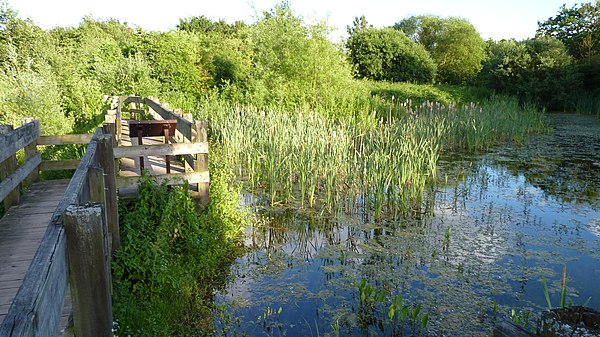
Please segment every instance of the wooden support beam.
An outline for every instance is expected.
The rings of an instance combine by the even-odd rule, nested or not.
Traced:
[[[37,142],[33,142],[28,145],[24,147],[25,161],[26,161],[33,157],[38,153],[37,148]],[[30,184],[38,180],[39,178],[39,167],[38,170],[34,170],[25,180],[26,183]],[[27,117],[22,119],[22,125],[25,125],[34,121],[34,119],[30,117]]]
[[[192,139],[193,143],[191,144],[196,144],[207,143],[208,141],[207,131],[208,125],[207,121],[195,121],[193,127],[195,135],[195,139]],[[195,172],[209,172],[208,163],[208,148],[207,151],[203,153],[198,153],[196,159],[194,167]],[[200,204],[204,205],[208,205],[210,201],[209,194],[209,181],[207,181],[198,183],[199,200]]]
[[[186,172],[184,173],[176,173],[156,175],[153,176],[157,181],[160,184],[164,182],[168,184],[173,185],[184,183],[186,181],[191,184],[201,183],[209,181],[209,172]],[[116,178],[116,187],[119,188],[135,187],[139,185],[140,176],[129,176],[125,177],[121,176]]]
[[[192,139],[192,122],[187,120],[162,106],[158,103],[149,98],[145,98],[144,102],[149,108],[151,112],[153,111],[157,114],[163,119],[168,120],[172,119],[177,120],[177,130],[185,137],[190,140]]]
[[[208,153],[208,142],[200,142],[198,143],[182,143],[168,144],[146,145],[130,146],[114,147],[114,154],[115,158],[121,158],[125,157],[132,158],[139,156],[155,156],[178,155],[202,153]]]
[[[60,135],[44,136],[40,136],[37,141],[37,145],[56,145],[79,144],[87,144],[91,141],[93,134],[73,134],[71,135]]]
[[[109,234],[111,241],[111,252],[114,253],[120,246],[120,230],[118,210],[117,191],[116,175],[117,171],[115,163],[113,149],[115,142],[113,135],[108,134],[98,138],[98,162],[103,167],[105,175],[106,201],[105,207],[107,216],[107,223]]]
[[[39,171],[46,171],[67,170],[76,169],[80,161],[79,159],[74,159],[70,160],[45,160],[41,162],[39,167]]]
[[[32,122],[22,126],[7,134],[0,134],[0,144],[4,144],[0,149],[0,162],[4,161],[15,154],[20,149],[28,145],[37,140],[41,133],[39,121],[36,120]]]
[[[17,167],[16,153],[0,163],[0,181],[4,181],[7,177],[14,173]],[[19,183],[15,188],[4,197],[0,199],[0,201],[4,201],[4,205],[5,211],[8,211],[11,206],[19,204],[20,198]],[[7,135],[13,132],[13,125],[0,125],[0,134]]]
[[[73,307],[75,335],[79,337],[97,336],[102,337],[112,337],[112,307],[109,278],[109,265],[106,259],[105,248],[107,238],[103,228],[103,211],[101,206],[96,204],[89,206],[78,206],[72,205],[68,207],[63,215],[67,244],[67,253],[69,268],[69,277]]]
[[[24,180],[35,170],[37,170],[38,166],[41,162],[41,157],[39,153],[33,157],[26,161],[23,165],[18,168],[11,174],[3,179],[0,183],[0,200],[4,200],[12,191],[19,187],[19,184]]]

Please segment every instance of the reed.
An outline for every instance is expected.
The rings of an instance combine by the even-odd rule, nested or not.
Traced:
[[[497,97],[479,104],[458,105],[429,102],[414,104],[409,100],[401,101],[389,100],[390,108],[383,114],[373,111],[360,110],[349,116],[342,114],[332,117],[309,111],[299,111],[287,113],[271,110],[261,110],[251,106],[230,105],[216,101],[203,108],[211,121],[211,136],[222,145],[225,159],[230,162],[249,189],[267,196],[270,205],[282,203],[301,208],[315,208],[334,213],[340,210],[373,211],[376,217],[387,212],[396,214],[421,210],[424,189],[437,178],[437,161],[441,152],[456,149],[483,150],[501,141],[522,141],[529,133],[543,129],[543,114],[532,108],[521,109],[515,100]]]

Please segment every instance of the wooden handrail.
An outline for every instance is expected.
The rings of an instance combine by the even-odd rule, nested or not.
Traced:
[[[99,163],[107,160],[102,160],[98,150],[100,142],[110,141],[112,136],[103,136],[100,127],[94,134],[58,206],[53,214],[44,236],[25,275],[24,279],[0,328],[0,336],[17,336],[21,337],[30,336],[50,336],[56,333],[63,305],[68,283],[67,278],[69,271],[66,253],[66,239],[64,227],[63,215],[69,206],[86,204],[98,194],[93,188],[102,188],[104,194],[104,184],[99,187],[89,183],[90,167],[99,167]],[[73,301],[78,301],[77,291],[72,291]],[[116,190],[108,190],[109,194],[116,194]],[[118,211],[106,209],[105,213]],[[112,145],[103,147],[112,150]],[[79,272],[70,267],[72,273]],[[82,286],[71,284],[72,287]],[[119,234],[110,233],[114,236]]]

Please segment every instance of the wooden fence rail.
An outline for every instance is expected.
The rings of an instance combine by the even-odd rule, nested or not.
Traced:
[[[188,166],[189,172],[158,175],[157,180],[177,183],[184,180],[197,185],[201,203],[208,203],[208,186],[209,182],[208,157],[207,122],[193,121],[190,114],[185,115],[171,110],[154,99],[122,96],[111,100],[104,130],[99,127],[93,135],[41,136],[40,123],[36,120],[29,121],[17,129],[7,126],[0,126],[0,200],[7,206],[18,202],[20,183],[36,180],[39,170],[51,170],[76,169],[63,197],[53,214],[47,228],[19,289],[0,328],[0,337],[55,336],[68,285],[71,291],[76,336],[111,336],[112,320],[110,293],[110,258],[120,246],[117,199],[117,189],[137,183],[139,177],[118,177],[118,169],[115,164],[115,158],[142,156],[183,155]],[[146,110],[155,119],[177,119],[176,135],[172,138],[173,144],[145,146],[118,147],[119,141],[122,113],[127,111],[137,117],[146,114]],[[37,145],[88,144],[82,160],[43,161],[37,150]],[[16,155],[23,148],[23,164],[17,166]],[[122,104],[131,104],[126,109]]]
[[[106,174],[102,164],[114,163],[112,151],[112,136],[105,136],[99,128],[92,138],[83,157],[79,163],[63,197],[53,215],[43,238],[11,306],[0,328],[0,336],[33,336],[55,336],[68,284],[71,288],[75,322],[75,332],[77,336],[106,335],[101,331],[106,331],[106,326],[94,325],[94,322],[112,322],[112,316],[99,320],[99,313],[110,316],[110,308],[102,308],[98,303],[106,303],[107,292],[99,293],[97,289],[89,291],[89,287],[99,287],[97,282],[91,285],[86,280],[90,273],[102,273],[100,279],[108,277],[106,268],[83,268],[78,260],[85,257],[81,247],[74,243],[67,244],[67,240],[77,241],[80,246],[94,241],[89,237],[72,239],[65,236],[65,225],[77,226],[77,221],[64,221],[73,217],[82,205],[103,209],[103,225],[107,234],[102,245],[108,247],[102,255],[106,261],[114,250],[114,244],[118,239],[118,223],[113,222],[118,216],[116,204],[108,200],[109,195],[116,195],[116,185],[114,175]],[[95,294],[94,314],[91,318],[87,302],[90,293]],[[97,182],[98,176],[102,177],[103,185]],[[107,284],[100,286],[105,289],[111,288]],[[93,201],[100,202],[99,204],[88,204]],[[92,262],[83,262],[89,266]],[[95,331],[87,335],[86,331]],[[77,232],[76,228],[68,231]],[[104,196],[101,201],[98,195]],[[69,274],[71,282],[67,281]]]

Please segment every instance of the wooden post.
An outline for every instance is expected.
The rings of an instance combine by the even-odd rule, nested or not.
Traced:
[[[111,253],[114,253],[120,246],[120,230],[117,199],[116,176],[116,168],[113,149],[114,143],[114,139],[112,135],[104,135],[98,139],[98,161],[104,170],[105,180],[105,198],[106,202],[105,206],[107,218],[107,224],[111,246]]]
[[[36,143],[35,141],[25,147],[24,150],[25,158],[25,162],[38,154],[37,147],[37,141]],[[34,170],[25,180],[26,183],[30,184],[38,180],[39,176],[39,166],[38,169]],[[21,120],[23,125],[27,124],[34,121],[34,119],[30,117],[26,117]]]
[[[194,139],[191,141],[198,142],[207,142],[207,125],[208,125],[207,121],[195,121],[192,126],[193,130],[192,134]],[[197,172],[209,172],[208,163],[208,154],[197,154],[196,157],[194,171]],[[206,205],[210,202],[209,195],[209,182],[199,183],[198,182],[199,201],[201,205]]]
[[[0,181],[9,176],[16,170],[17,166],[16,158],[16,154],[14,154],[4,161],[5,162],[0,163]],[[4,207],[6,212],[11,206],[19,204],[20,199],[20,192],[18,186],[9,194],[4,198]],[[8,125],[0,124],[0,134],[8,134],[13,131],[13,125]]]
[[[117,143],[120,147],[121,144],[122,128],[121,122],[122,118],[122,101],[120,97],[119,96],[118,100],[116,116],[115,125],[116,123],[116,135]]]
[[[103,211],[101,205],[82,206],[70,205],[63,214],[64,225],[67,242],[67,252],[69,267],[69,278],[73,307],[75,336],[82,337],[93,336],[112,337],[112,306],[110,294],[109,273],[109,266],[106,260],[104,249],[107,238],[103,232]]]

